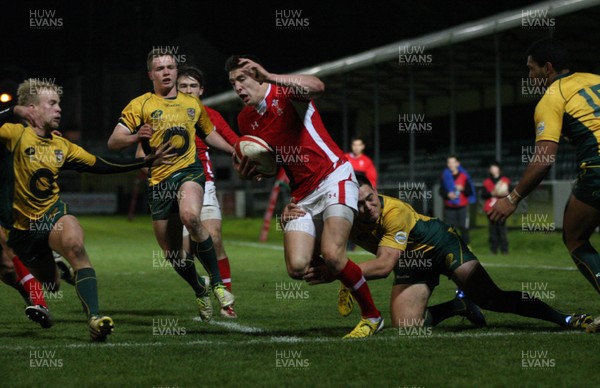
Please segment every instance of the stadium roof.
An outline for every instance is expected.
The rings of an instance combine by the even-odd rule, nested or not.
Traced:
[[[312,74],[324,80],[327,92],[315,102],[321,112],[333,112],[341,114],[341,124],[343,136],[342,147],[348,150],[350,113],[357,122],[353,124],[373,137],[375,165],[380,166],[380,126],[385,123],[398,125],[402,114],[423,114],[429,119],[445,116],[450,116],[448,124],[451,154],[455,152],[457,135],[456,114],[487,109],[495,109],[495,159],[502,160],[502,106],[531,102],[533,97],[527,88],[526,50],[532,42],[543,37],[554,36],[568,43],[573,61],[579,70],[600,73],[600,53],[593,48],[600,39],[600,30],[597,23],[600,18],[600,0],[557,0],[533,4],[444,30],[396,42],[361,53],[296,71],[297,74]],[[242,103],[232,90],[203,100],[206,104],[232,116],[241,109]],[[408,138],[410,174],[411,180],[415,174],[415,133],[410,133]]]
[[[397,103],[410,100],[407,91],[409,73],[414,72],[418,99],[448,94],[449,84],[449,64],[454,66],[456,87],[462,89],[481,88],[486,85],[494,84],[495,36],[499,37],[502,79],[519,80],[526,75],[524,52],[534,39],[555,34],[562,40],[572,42],[571,53],[575,63],[589,69],[598,68],[598,56],[590,56],[590,50],[600,39],[600,30],[596,27],[600,16],[600,0],[557,0],[528,5],[523,8],[494,15],[490,17],[419,37],[399,41],[361,53],[296,71],[295,74],[311,74],[327,80],[327,94],[319,99],[319,109],[340,109],[341,88],[351,90],[352,98],[347,101],[349,108],[359,108],[372,101],[375,78],[379,79],[380,103]],[[206,104],[225,111],[238,110],[242,105],[233,90],[204,99]],[[403,66],[400,59],[402,48],[412,53],[416,50],[424,50],[424,54],[432,54],[432,62],[424,67],[419,64]]]

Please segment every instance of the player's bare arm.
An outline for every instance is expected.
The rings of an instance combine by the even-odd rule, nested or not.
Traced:
[[[489,214],[490,221],[499,221],[504,220],[514,213],[520,200],[525,197],[533,191],[545,177],[554,163],[548,161],[554,161],[558,148],[558,143],[552,141],[545,140],[536,142],[535,153],[532,162],[530,162],[518,184],[512,192],[507,196],[497,201]]]
[[[401,251],[387,247],[378,247],[376,258],[358,264],[362,271],[364,277],[368,280],[386,278],[396,265],[401,254]],[[333,282],[336,279],[327,266],[323,264],[318,266],[309,268],[303,279],[311,285]]]
[[[120,150],[134,145],[145,139],[151,139],[153,131],[152,127],[148,124],[144,124],[136,133],[132,134],[128,128],[123,125],[119,123],[115,127],[108,141],[108,148],[111,150]]]
[[[204,138],[205,142],[210,146],[229,154],[234,154],[234,150],[232,146],[216,131],[212,131],[211,133]]]
[[[281,86],[288,87],[292,89],[306,91],[308,98],[316,98],[324,92],[325,86],[323,82],[318,78],[312,75],[290,74],[278,74],[270,73],[259,64],[247,58],[240,58],[240,63],[243,64],[242,73],[260,83],[265,82]]]
[[[34,127],[38,128],[42,128],[44,124],[40,116],[34,108],[33,105],[27,106],[15,105],[13,109],[14,114],[24,119]]]
[[[358,264],[367,280],[386,278],[397,264],[402,251],[387,247],[380,246],[378,248],[376,258]]]

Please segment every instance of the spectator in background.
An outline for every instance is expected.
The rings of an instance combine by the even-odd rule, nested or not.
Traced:
[[[482,197],[485,201],[484,206],[484,212],[488,214],[498,199],[507,196],[509,193],[510,179],[502,175],[499,163],[494,161],[489,165],[489,177],[483,181],[483,186]],[[498,248],[502,254],[508,254],[508,250],[507,227],[504,220],[493,221],[489,220],[489,240],[490,249],[493,254],[497,254]]]
[[[476,195],[474,186],[468,173],[460,164],[459,159],[454,155],[447,157],[447,167],[443,172],[441,178],[441,183],[439,192],[444,200],[444,221],[449,224],[455,226],[460,232],[465,243],[469,244],[470,240],[468,230],[468,204],[476,202]]]
[[[377,172],[374,165],[373,161],[367,156],[363,154],[365,147],[365,143],[361,138],[355,137],[351,143],[351,151],[345,155],[351,164],[355,172],[364,174],[370,182],[374,188],[376,188],[377,182]]]

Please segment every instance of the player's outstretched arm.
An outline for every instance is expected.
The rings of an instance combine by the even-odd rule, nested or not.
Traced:
[[[246,75],[261,83],[265,82],[289,88],[292,90],[296,90],[296,94],[304,96],[311,99],[317,97],[323,93],[325,89],[324,83],[318,78],[312,75],[290,74],[277,74],[268,72],[263,66],[247,58],[240,58],[240,63],[242,66],[242,72]]]
[[[362,271],[364,277],[368,280],[386,278],[393,269],[395,265],[397,265],[399,256],[401,251],[392,248],[384,247],[379,247],[378,249],[376,258],[358,264]],[[327,283],[334,281],[336,277],[326,265],[322,264],[317,266],[310,267],[302,279],[312,285]]]
[[[25,120],[31,125],[38,128],[43,128],[43,123],[36,110],[31,106],[26,106],[16,105],[0,112],[0,126],[7,122],[9,120],[16,115]]]
[[[108,141],[108,148],[111,150],[120,150],[134,145],[145,139],[150,139],[152,135],[153,131],[152,127],[148,124],[144,124],[137,132],[133,133],[125,126],[119,122],[115,127]]]
[[[226,153],[230,154],[234,154],[234,149],[217,131],[213,131],[208,135],[204,139],[208,145]]]
[[[364,277],[368,280],[386,278],[397,264],[402,251],[387,247],[380,246],[378,249],[376,258],[358,264],[362,271]]]
[[[553,165],[555,160],[558,148],[558,143],[546,140],[536,142],[535,152],[515,189],[507,196],[498,200],[489,213],[489,217],[491,221],[503,221],[514,213],[521,199],[526,197],[539,185]]]
[[[150,154],[144,157],[136,158],[121,158],[105,156],[94,156],[84,151],[78,160],[68,162],[62,167],[65,169],[71,169],[80,172],[87,172],[101,174],[123,173],[145,167],[156,166],[163,164],[174,164],[168,160],[178,155],[172,152],[174,148],[168,141],[155,150]],[[93,163],[86,162],[86,160],[94,160]]]

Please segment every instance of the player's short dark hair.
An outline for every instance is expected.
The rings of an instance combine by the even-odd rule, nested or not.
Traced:
[[[373,188],[372,184],[366,176],[365,174],[358,172],[360,173],[355,173],[359,186],[366,185],[371,188]]]
[[[489,163],[489,167],[495,166],[501,169],[501,163],[496,160],[494,160]]]
[[[252,54],[241,54],[239,55],[233,55],[228,58],[227,59],[225,63],[225,71],[227,72],[231,72],[231,71],[241,67],[240,63],[240,59],[243,58],[249,59],[253,61],[262,66],[262,63],[258,57]]]
[[[555,70],[558,72],[569,68],[570,64],[570,57],[567,49],[562,43],[552,38],[543,38],[533,43],[527,50],[527,56],[531,56],[534,61],[540,66],[550,62]]]
[[[168,56],[172,57],[176,65],[178,66],[178,61],[174,54],[167,52],[164,51],[159,48],[154,48],[148,53],[147,60],[147,68],[149,72],[152,71],[152,64],[154,60],[155,59],[159,57],[166,56]]]
[[[201,87],[204,87],[204,76],[202,71],[196,67],[188,65],[184,65],[178,69],[178,78],[183,76],[192,78],[196,80],[197,80]]]
[[[365,143],[365,142],[362,137],[361,137],[355,136],[357,137],[353,137],[351,140],[351,144],[352,143],[355,141],[361,141],[364,145]]]

